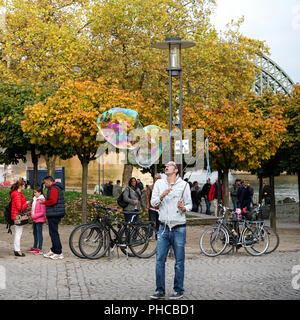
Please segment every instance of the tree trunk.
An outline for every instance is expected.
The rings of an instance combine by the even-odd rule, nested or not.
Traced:
[[[275,197],[275,181],[274,176],[270,176],[269,179],[269,183],[271,190],[271,200],[270,198],[271,205],[270,220],[271,226],[275,231],[276,229],[276,214]]]
[[[262,202],[262,198],[263,194],[262,196],[263,184],[263,179],[262,175],[260,175],[258,176],[259,180],[259,197],[258,202],[260,203]]]
[[[33,180],[33,188],[36,188],[37,186],[38,167],[38,155],[36,154],[36,150],[34,145],[31,145],[31,157],[34,169]]]
[[[53,177],[54,179],[55,177],[55,168],[57,156],[53,156],[45,155],[44,156],[46,163],[47,167],[48,175]]]
[[[85,158],[84,157],[81,161],[82,169],[82,222],[83,224],[87,222],[87,191],[88,173],[88,169],[89,161]]]
[[[223,176],[224,176],[223,180],[224,194],[224,205],[227,207],[231,206],[229,204],[229,180],[228,182],[229,175],[229,171],[228,169],[224,169]]]
[[[125,164],[124,167],[122,178],[122,185],[123,187],[127,186],[129,180],[132,176],[133,169],[133,165],[129,165]]]

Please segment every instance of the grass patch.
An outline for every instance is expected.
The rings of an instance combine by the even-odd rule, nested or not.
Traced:
[[[81,224],[82,218],[82,196],[81,192],[71,191],[65,191],[64,194],[65,202],[66,214],[61,221],[62,224],[77,225]],[[112,219],[117,218],[118,220],[122,220],[124,215],[121,212],[121,208],[117,204],[117,199],[112,197],[103,196],[88,194],[87,197],[87,221],[90,221],[97,213],[92,204],[96,202],[105,206],[118,210],[117,212],[112,214]],[[9,195],[10,189],[8,188],[0,188],[0,223],[6,223],[4,217],[4,210],[5,206],[9,203],[10,199]],[[33,196],[33,189],[26,189],[23,193],[27,201],[28,200],[32,200]],[[148,213],[142,212],[140,216],[141,220],[148,220]]]

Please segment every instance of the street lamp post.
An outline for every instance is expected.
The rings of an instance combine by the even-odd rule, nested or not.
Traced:
[[[195,46],[195,43],[188,41],[182,41],[180,37],[169,37],[162,42],[158,42],[151,45],[154,48],[166,50],[167,48],[169,51],[169,65],[167,69],[169,76],[169,136],[170,134],[169,141],[169,159],[172,160],[172,136],[171,134],[173,125],[172,122],[172,116],[173,112],[172,107],[172,76],[180,77],[180,95],[179,99],[180,109],[179,108],[180,124],[180,169],[181,177],[182,175],[182,163],[183,165],[182,156],[182,79],[181,56],[181,49],[189,48]]]

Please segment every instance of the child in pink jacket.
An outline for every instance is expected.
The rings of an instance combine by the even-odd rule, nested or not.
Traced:
[[[45,199],[41,187],[38,187],[34,189],[34,195],[32,205],[31,213],[31,217],[34,221],[33,225],[33,229],[34,243],[32,248],[27,251],[27,252],[31,252],[35,254],[43,254],[42,248],[43,242],[43,225],[45,221],[46,210],[46,206],[40,202]]]

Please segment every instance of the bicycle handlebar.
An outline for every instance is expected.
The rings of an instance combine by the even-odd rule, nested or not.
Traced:
[[[102,205],[95,203],[93,203],[93,207],[100,210],[102,209],[106,211],[107,214],[108,212],[109,211],[118,211],[117,209],[109,208],[110,207],[105,207]]]

